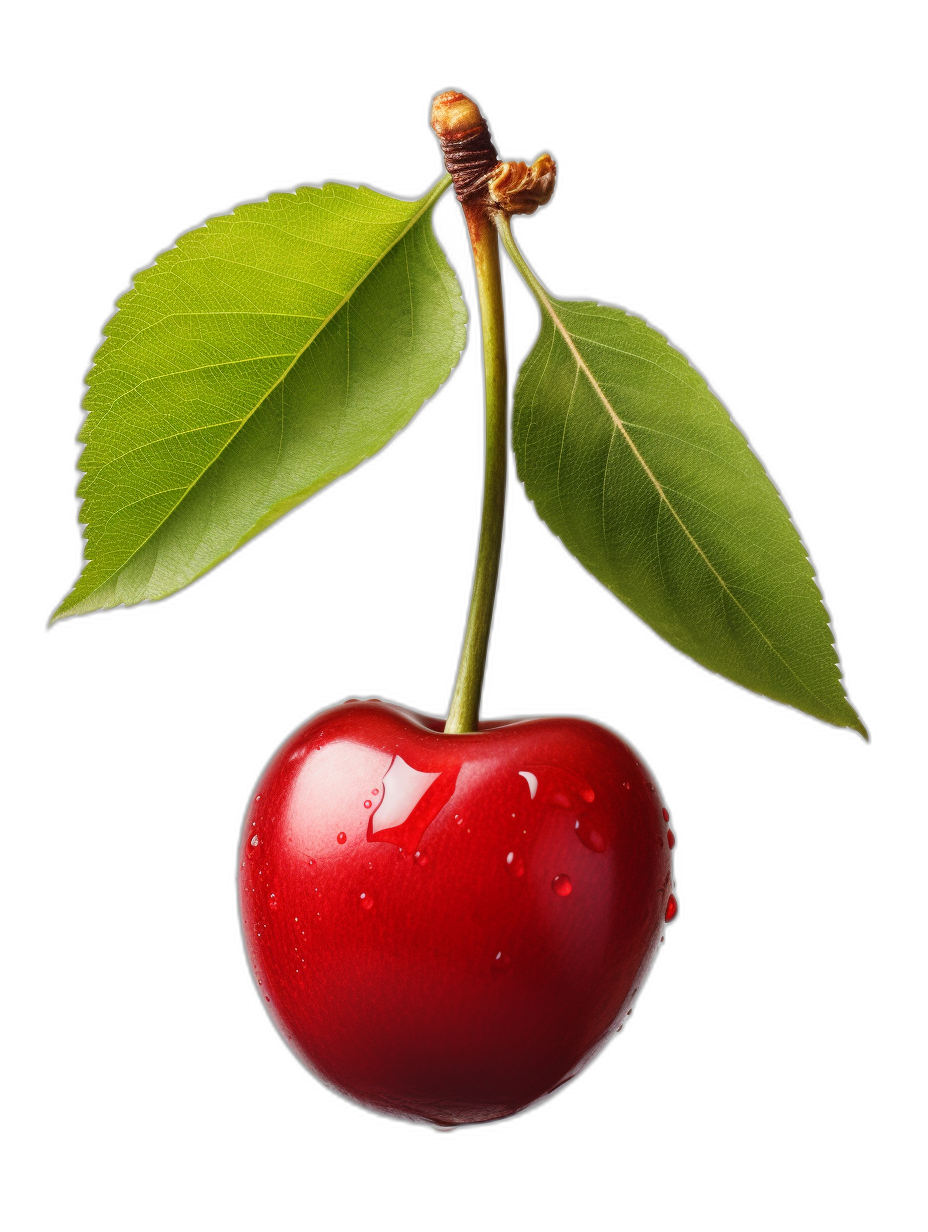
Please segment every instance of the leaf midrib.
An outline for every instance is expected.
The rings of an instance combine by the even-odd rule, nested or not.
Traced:
[[[299,360],[329,323],[352,297],[358,289],[436,202],[451,183],[450,176],[446,175],[439,180],[420,201],[422,207],[415,212],[390,246],[376,259],[327,316],[323,319],[274,384],[266,390],[262,396],[242,419],[240,425],[216,454],[186,488],[178,489],[182,494],[153,529],[133,550],[127,557],[83,596],[80,602],[86,601],[112,580],[146,545],[165,524],[203,477],[218,461],[257,411],[286,378]]]

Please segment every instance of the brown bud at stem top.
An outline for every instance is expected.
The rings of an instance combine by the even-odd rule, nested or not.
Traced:
[[[473,100],[458,92],[450,91],[439,95],[433,101],[431,123],[440,140],[446,167],[452,178],[457,196],[462,205],[481,204],[486,203],[486,185],[500,162],[486,122]]]
[[[475,210],[484,215],[488,210],[529,214],[548,201],[554,189],[556,166],[548,154],[543,155],[529,168],[523,163],[500,163],[485,119],[472,99],[457,91],[449,91],[434,97],[430,122],[440,141],[447,170],[451,176],[459,200],[468,214]]]

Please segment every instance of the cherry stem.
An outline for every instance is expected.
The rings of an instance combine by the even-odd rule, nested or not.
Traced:
[[[532,292],[543,311],[552,312],[552,307],[547,293],[528,263],[517,245],[511,229],[511,223],[509,215],[501,211],[493,213],[492,219],[506,252]]]
[[[444,731],[447,735],[478,731],[479,711],[501,553],[508,455],[506,391],[507,379],[504,316],[497,231],[483,206],[463,206],[470,234],[480,306],[485,382],[486,430],[484,491],[481,531],[469,612],[456,682]]]

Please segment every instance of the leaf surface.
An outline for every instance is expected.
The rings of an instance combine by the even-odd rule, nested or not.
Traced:
[[[285,513],[385,445],[447,378],[463,347],[466,315],[458,284],[432,232],[431,209],[450,181],[447,177],[414,203],[338,183],[281,194],[209,220],[136,276],[133,289],[120,299],[88,378],[80,483],[87,563],[79,580],[53,618],[164,597],[194,580]]]
[[[523,269],[541,307],[541,332],[521,371],[516,388],[513,433],[519,475],[539,514],[585,567],[664,638],[703,665],[748,688],[835,724],[867,733],[844,693],[827,615],[805,549],[771,480],[724,408],[687,360],[641,319],[595,303],[555,300]]]

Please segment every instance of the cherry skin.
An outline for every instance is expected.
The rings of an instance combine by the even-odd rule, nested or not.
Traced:
[[[379,702],[351,701],[316,715],[283,745],[264,772],[245,820],[240,857],[241,914],[246,947],[265,1006],[293,1050],[324,1082],[373,1109],[447,1126],[502,1118],[523,1109],[574,1076],[625,1019],[658,948],[671,895],[671,859],[662,800],[645,765],[623,741],[602,726],[570,717],[484,723],[476,734],[443,735],[442,722]]]

